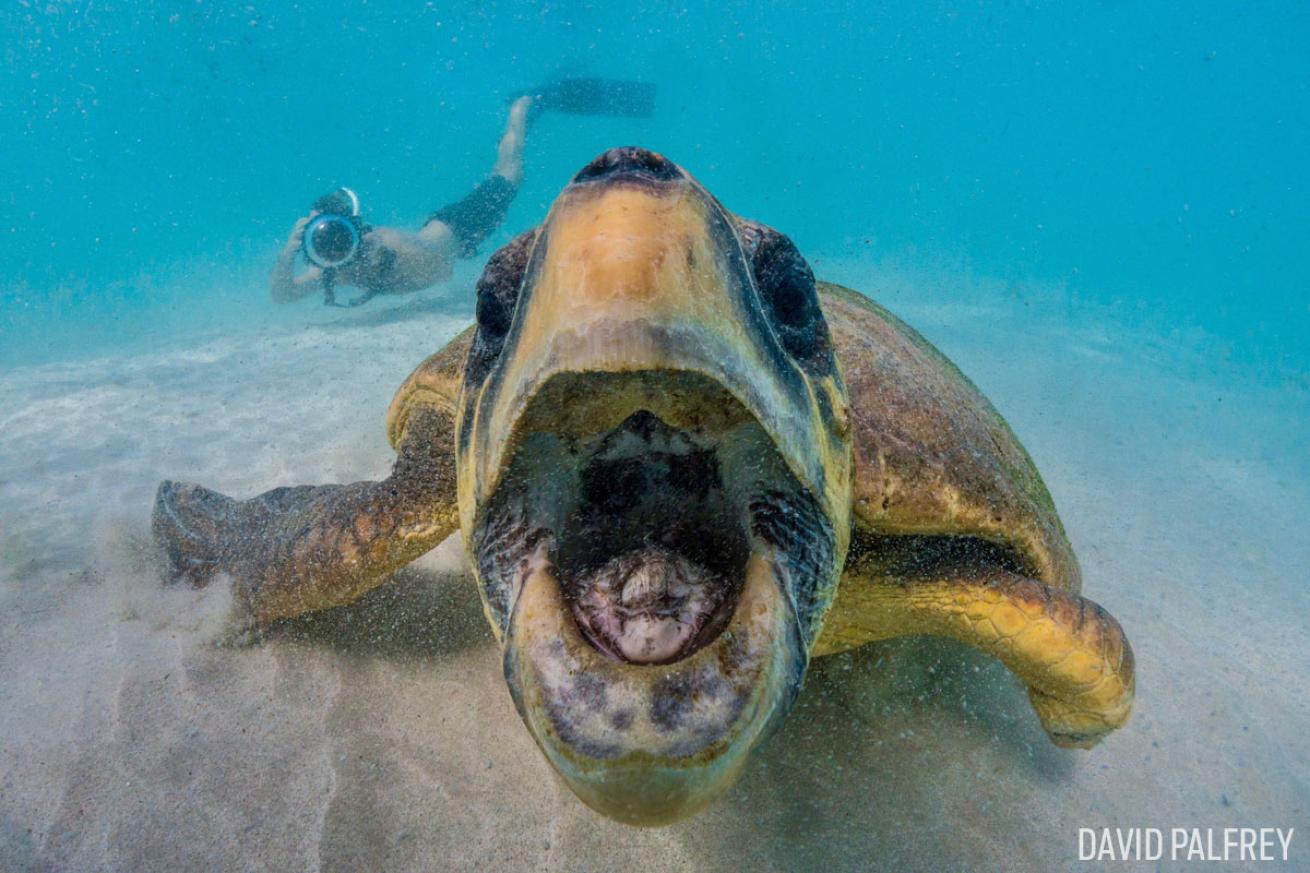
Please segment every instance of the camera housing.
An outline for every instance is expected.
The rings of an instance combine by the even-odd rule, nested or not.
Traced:
[[[343,187],[316,200],[312,208],[319,213],[307,226],[302,239],[302,252],[309,262],[323,269],[336,269],[349,264],[358,253],[364,229],[360,214],[359,197],[349,188]]]

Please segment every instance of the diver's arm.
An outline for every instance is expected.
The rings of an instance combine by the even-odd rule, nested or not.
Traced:
[[[311,267],[298,276],[294,273],[295,259],[301,247],[304,231],[313,215],[298,220],[277,260],[270,277],[270,287],[272,299],[277,303],[288,303],[312,294],[322,280],[322,270],[317,267]]]

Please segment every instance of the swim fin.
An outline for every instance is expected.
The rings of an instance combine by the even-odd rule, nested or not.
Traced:
[[[631,80],[619,80],[594,77],[560,79],[536,89],[529,89],[513,96],[510,101],[524,95],[534,95],[538,98],[531,109],[534,116],[543,111],[555,111],[574,115],[611,116],[642,118],[649,117],[654,113],[656,88],[653,83]]]

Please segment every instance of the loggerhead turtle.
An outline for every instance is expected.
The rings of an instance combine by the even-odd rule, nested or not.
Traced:
[[[250,626],[350,602],[455,532],[461,530],[514,703],[547,758],[581,799],[605,815],[634,824],[666,824],[702,808],[732,783],[750,753],[790,711],[811,658],[906,633],[946,635],[996,656],[1026,685],[1033,708],[1055,745],[1089,747],[1127,720],[1134,692],[1133,656],[1117,621],[1080,594],[1080,572],[1052,501],[1029,457],[995,409],[951,363],[913,330],[864,296],[816,279],[791,240],[771,228],[732,215],[682,169],[651,151],[628,148],[606,151],[572,178],[539,228],[519,235],[491,258],[477,285],[477,323],[415,369],[391,402],[387,429],[398,459],[386,481],[276,489],[242,503],[197,486],[163,482],[152,523],[174,573],[201,585],[217,572],[231,576],[243,619]]]

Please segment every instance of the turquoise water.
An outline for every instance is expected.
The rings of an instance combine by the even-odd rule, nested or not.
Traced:
[[[0,8],[0,870],[419,870],[1078,870],[1079,828],[1297,828],[1289,861],[1258,869],[1310,869],[1310,626],[1310,284],[1304,262],[1310,219],[1310,7],[1304,4],[842,3],[60,3],[17,0]],[[820,276],[874,295],[952,358],[1005,415],[1046,480],[1083,569],[1084,592],[1119,618],[1136,652],[1138,687],[1133,719],[1089,753],[1050,745],[1019,682],[996,661],[946,640],[896,639],[816,662],[783,729],[750,759],[741,781],[705,812],[666,829],[636,830],[592,814],[553,773],[506,694],[501,660],[455,537],[353,604],[286,623],[257,646],[225,647],[230,592],[163,585],[149,514],[161,478],[190,479],[243,499],[277,486],[384,478],[394,458],[383,428],[389,401],[406,373],[468,324],[484,258],[542,217],[568,178],[604,149],[629,143],[659,150],[688,170],[731,210],[790,234]],[[316,197],[342,184],[359,191],[368,222],[414,228],[490,171],[510,94],[565,75],[642,79],[658,86],[656,113],[645,119],[543,115],[527,134],[524,183],[504,223],[448,283],[353,310],[271,302],[267,275],[293,223]],[[1110,869],[1197,869],[1185,859]]]
[[[101,4],[12,3],[0,15],[4,49],[0,223],[0,354],[6,362],[65,358],[130,342],[152,342],[191,324],[243,325],[272,318],[262,279],[291,223],[317,194],[343,183],[359,190],[371,220],[416,225],[428,211],[459,196],[491,166],[507,93],[563,73],[642,78],[659,84],[658,114],[647,121],[546,117],[532,132],[526,153],[527,179],[502,236],[534,224],[570,173],[606,146],[635,143],[662,150],[704,180],[726,204],[791,233],[810,257],[934,275],[953,273],[993,280],[1017,294],[1053,294],[1071,304],[1110,304],[1130,319],[1169,329],[1198,327],[1220,339],[1229,354],[1296,373],[1306,365],[1310,288],[1300,256],[1310,219],[1310,62],[1304,49],[1310,13],[1300,4],[908,4],[876,11],[859,4],[285,4]]]

